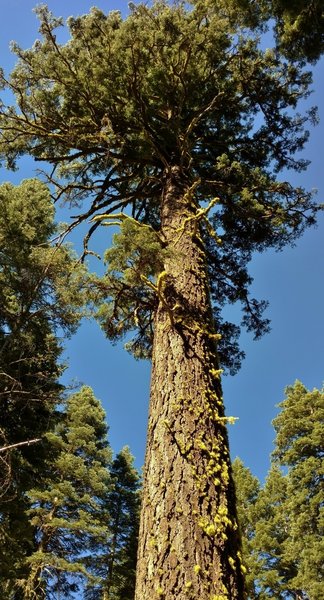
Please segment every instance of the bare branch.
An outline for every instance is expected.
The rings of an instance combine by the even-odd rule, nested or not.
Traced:
[[[6,446],[0,448],[0,453],[18,447],[25,445],[30,445],[42,441],[42,438],[35,438],[35,439],[23,441],[24,442],[20,442]]]

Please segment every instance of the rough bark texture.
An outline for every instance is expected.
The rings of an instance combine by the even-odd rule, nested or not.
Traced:
[[[191,192],[179,169],[174,168],[166,181],[162,205],[162,232],[170,252],[165,262],[165,270],[157,280],[160,300],[155,323],[150,408],[142,511],[137,571],[136,600],[231,600],[244,598],[244,580],[240,554],[240,542],[237,528],[234,491],[232,483],[226,423],[224,416],[216,348],[216,337],[211,328],[211,311],[207,280],[204,248],[199,235],[199,223]]]

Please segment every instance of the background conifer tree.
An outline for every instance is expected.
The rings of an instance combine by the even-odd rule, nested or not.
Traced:
[[[289,539],[284,549],[283,558],[296,566],[296,573],[287,583],[302,599],[319,600],[324,598],[323,584],[324,576],[324,518],[323,495],[324,469],[324,390],[309,390],[298,380],[294,385],[287,387],[285,400],[279,404],[280,412],[273,422],[276,432],[274,458],[287,472],[285,477],[287,481],[287,499],[281,510],[286,513],[289,524]]]
[[[109,516],[109,536],[106,543],[102,545],[101,552],[92,563],[92,570],[102,580],[99,586],[90,588],[86,594],[87,600],[133,600],[135,592],[135,579],[139,524],[140,502],[140,477],[134,466],[134,459],[130,452],[128,447],[124,447],[116,456],[110,468],[110,489],[106,498],[106,509]]]
[[[242,537],[242,545],[243,563],[246,570],[246,582],[248,598],[252,600],[256,599],[262,600],[262,597],[256,587],[256,582],[260,572],[260,568],[259,555],[254,549],[255,530],[259,515],[256,509],[256,504],[258,500],[261,488],[260,482],[243,463],[238,457],[233,462],[233,474],[235,485],[237,504],[238,520]]]
[[[46,460],[46,469],[39,486],[28,491],[30,507],[27,512],[29,520],[34,529],[35,543],[35,551],[27,557],[27,576],[16,583],[22,590],[23,600],[69,598],[73,598],[72,592],[80,591],[87,582],[95,583],[85,566],[88,556],[100,551],[103,540],[107,538],[108,524],[103,506],[110,482],[109,468],[112,454],[107,441],[107,430],[104,411],[90,388],[84,386],[76,393],[69,397],[60,422],[54,431],[46,435],[52,451]]]
[[[59,398],[61,387],[58,383],[58,378],[62,371],[59,361],[61,350],[58,334],[69,334],[75,329],[80,318],[84,297],[82,290],[85,269],[80,267],[68,246],[53,247],[50,239],[57,231],[53,220],[54,210],[47,187],[38,180],[25,180],[21,185],[3,184],[0,188],[0,344],[1,369],[0,374],[1,409],[0,426],[1,448],[39,437],[48,426]],[[16,458],[34,455],[35,460],[41,455],[40,447],[25,447],[14,453]],[[10,484],[10,478],[6,481],[5,468],[2,473],[2,495],[13,492],[8,489],[6,493],[4,488]],[[9,457],[7,453],[2,453],[4,462]]]
[[[260,598],[277,598],[282,600],[291,597],[288,582],[296,573],[295,563],[286,560],[285,549],[289,536],[288,522],[289,518],[284,508],[287,497],[287,481],[278,466],[272,465],[267,477],[265,484],[260,493],[255,506],[257,517],[255,524],[255,536],[252,541],[251,547],[253,554],[258,557],[257,567],[255,571],[255,585],[259,591]]]
[[[267,13],[267,3],[198,0],[191,5],[156,2],[151,6],[132,6],[126,20],[115,11],[107,15],[94,8],[89,15],[69,19],[70,41],[61,46],[54,31],[61,23],[43,5],[39,9],[41,39],[28,51],[13,46],[19,60],[9,80],[1,79],[16,95],[17,107],[1,107],[1,151],[11,168],[19,155],[26,153],[51,164],[50,181],[56,185],[59,197],[83,206],[73,225],[92,217],[92,225],[85,244],[85,253],[90,236],[100,224],[124,224],[112,250],[125,256],[116,266],[113,253],[107,254],[107,275],[92,285],[101,304],[99,319],[108,336],[115,340],[129,331],[137,331],[129,347],[138,356],[152,354],[152,384],[137,573],[136,600],[206,598],[235,600],[245,595],[225,418],[220,381],[221,367],[237,370],[241,356],[236,344],[237,326],[222,320],[222,307],[228,302],[241,302],[243,310],[242,324],[258,337],[268,330],[268,321],[261,316],[266,303],[250,298],[248,265],[253,253],[270,247],[278,249],[295,240],[315,219],[317,208],[310,194],[277,176],[282,169],[303,170],[307,163],[294,157],[307,140],[306,119],[296,112],[298,101],[308,96],[311,77],[304,68],[304,59],[280,50],[280,35],[276,48],[264,50],[260,44],[260,33],[273,24],[273,3]],[[150,252],[133,238],[127,231],[147,233]],[[317,119],[314,110],[307,115],[312,123]]]
[[[324,530],[323,495],[323,478],[324,474],[323,451],[324,426],[323,411],[323,390],[307,390],[301,382],[297,381],[294,385],[286,388],[286,399],[279,404],[281,411],[274,420],[276,435],[273,462],[264,486],[260,489],[257,480],[239,460],[233,462],[237,493],[239,518],[243,537],[243,547],[245,563],[248,570],[248,597],[252,599],[318,600],[323,598],[323,563],[324,555],[323,536]]]
[[[6,184],[0,185],[0,446],[2,450],[0,456],[1,467],[0,474],[0,554],[1,570],[0,589],[3,597],[8,597],[11,583],[23,576],[23,559],[32,552],[34,547],[33,531],[26,515],[28,504],[25,492],[42,481],[49,448],[45,435],[54,425],[57,419],[57,407],[61,401],[62,387],[59,383],[62,367],[59,362],[61,347],[57,335],[60,330],[68,333],[74,330],[80,317],[80,310],[83,301],[82,282],[85,271],[83,267],[78,266],[69,248],[64,246],[53,248],[49,239],[57,232],[53,221],[54,211],[47,186],[36,180],[27,180],[18,185]],[[37,439],[37,443],[25,444],[29,440]]]

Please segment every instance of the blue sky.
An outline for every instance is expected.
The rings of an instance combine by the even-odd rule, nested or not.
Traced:
[[[274,434],[271,421],[277,413],[276,404],[282,400],[285,386],[299,379],[309,388],[321,387],[323,382],[324,328],[323,310],[324,302],[323,261],[324,237],[324,216],[320,216],[318,228],[307,231],[295,248],[287,248],[281,253],[268,252],[255,257],[251,264],[251,273],[254,278],[253,292],[256,297],[270,300],[268,315],[272,322],[272,332],[256,343],[247,333],[242,336],[241,343],[246,355],[241,371],[234,377],[223,378],[224,397],[228,415],[238,416],[239,420],[230,429],[231,452],[233,457],[239,455],[254,474],[263,479],[268,469]],[[70,364],[64,379],[67,384],[74,380],[91,385],[106,409],[110,432],[110,442],[115,452],[127,443],[136,457],[136,465],[141,468],[144,458],[150,371],[149,362],[137,362],[123,350],[122,345],[113,347],[105,338],[95,323],[85,323],[67,344],[66,355]],[[14,65],[15,57],[9,52],[9,42],[15,39],[23,48],[30,47],[37,36],[37,20],[32,10],[36,3],[32,0],[1,0],[0,43],[0,65],[7,71]],[[321,120],[320,125],[311,131],[311,138],[302,156],[313,161],[305,174],[289,174],[290,183],[318,189],[318,200],[324,202],[324,60],[314,68],[314,92],[308,104],[318,104]],[[123,0],[49,0],[48,5],[55,15],[65,17],[86,13],[93,4],[105,11],[119,9],[125,14],[127,10],[127,2]],[[19,173],[0,172],[1,180],[18,183],[20,179],[36,175],[31,161],[23,161]]]

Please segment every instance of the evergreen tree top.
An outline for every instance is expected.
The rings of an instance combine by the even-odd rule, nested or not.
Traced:
[[[165,172],[174,165],[180,166],[192,182],[198,182],[195,189],[198,199],[205,201],[219,195],[219,205],[224,207],[223,225],[226,224],[225,209],[230,197],[238,195],[230,210],[254,208],[254,217],[263,217],[265,223],[256,243],[279,241],[284,222],[280,202],[293,196],[295,203],[295,226],[301,197],[286,184],[278,186],[271,172],[275,169],[304,167],[304,161],[294,159],[293,154],[303,146],[307,135],[303,130],[304,118],[287,112],[296,108],[298,100],[308,95],[310,75],[282,57],[275,49],[261,50],[259,37],[262,20],[254,16],[254,29],[242,26],[249,15],[239,9],[235,20],[233,3],[218,2],[217,8],[204,1],[189,7],[181,3],[174,5],[159,1],[150,6],[132,4],[129,16],[123,20],[118,12],[105,13],[93,8],[90,14],[68,20],[71,39],[64,46],[57,43],[54,31],[61,23],[42,5],[37,10],[42,38],[26,51],[12,45],[19,61],[8,82],[2,77],[2,83],[16,92],[18,109],[2,107],[2,151],[11,167],[21,153],[29,152],[37,159],[48,161],[57,167],[59,179],[68,180],[64,190],[75,203],[92,194],[95,198],[89,216],[106,207],[131,204],[137,215],[153,220],[154,208],[159,201]]]
[[[63,328],[67,334],[75,329],[84,310],[84,298],[83,285],[86,275],[85,268],[77,263],[77,258],[68,245],[55,246],[51,239],[60,232],[54,221],[54,208],[48,187],[38,179],[23,180],[18,186],[4,182],[0,187],[0,297],[2,308],[0,316],[0,325],[8,332],[22,332],[41,324],[44,332],[51,326]]]
[[[252,598],[298,598],[302,600],[318,600],[323,598],[323,468],[324,464],[323,441],[324,437],[323,390],[308,390],[299,380],[285,389],[285,398],[279,405],[281,410],[273,422],[276,432],[275,449],[273,453],[273,461],[265,484],[256,497],[249,497],[247,483],[251,478],[247,473],[244,480],[242,476],[243,467],[234,470],[241,477],[235,477],[239,489],[238,500],[244,536],[243,544],[254,581]],[[248,509],[244,511],[244,502]]]
[[[281,410],[277,417],[272,421],[276,431],[276,447],[274,453],[274,457],[278,459],[282,465],[288,466],[297,465],[299,462],[311,460],[313,457],[320,460],[323,459],[324,453],[323,443],[324,433],[324,405],[323,400],[324,390],[313,389],[309,390],[298,380],[292,385],[287,387],[285,391],[286,395],[285,399],[278,405]]]
[[[205,244],[216,328],[224,336],[219,348],[224,366],[236,371],[242,357],[237,345],[238,327],[222,321],[221,310],[225,303],[241,302],[243,307],[243,324],[258,337],[269,329],[269,322],[261,316],[266,303],[249,298],[250,277],[246,269],[253,252],[294,242],[307,226],[314,224],[318,207],[310,193],[279,178],[279,172],[285,169],[303,170],[308,162],[298,156],[308,138],[305,122],[316,123],[316,111],[312,108],[305,117],[297,112],[298,101],[308,97],[312,75],[304,69],[307,52],[287,50],[288,23],[299,16],[282,8],[284,3],[218,1],[200,0],[191,4],[157,1],[148,6],[131,4],[129,14],[124,20],[117,10],[106,14],[95,7],[86,15],[68,20],[70,39],[66,44],[59,44],[55,30],[64,23],[42,5],[36,9],[40,20],[40,39],[27,51],[13,43],[18,62],[9,79],[2,74],[1,83],[16,95],[16,106],[0,106],[0,154],[13,169],[18,158],[26,153],[51,165],[48,180],[56,186],[56,197],[78,208],[70,228],[85,220],[91,220],[89,233],[85,240],[86,253],[90,235],[102,224],[116,223],[112,215],[132,215],[136,222],[161,234],[160,208],[167,178],[179,178],[189,205],[193,202],[200,234]],[[108,278],[104,286],[106,297],[115,299],[99,316],[108,334],[115,339],[130,329],[140,331],[130,349],[138,356],[149,356],[152,336],[152,316],[156,303],[144,280],[135,290],[123,276],[108,265]],[[277,41],[272,48],[264,49],[259,38],[276,15]],[[157,252],[149,268],[149,281],[158,276],[161,262]],[[144,246],[135,250],[141,261]],[[163,245],[163,235],[153,241]]]

